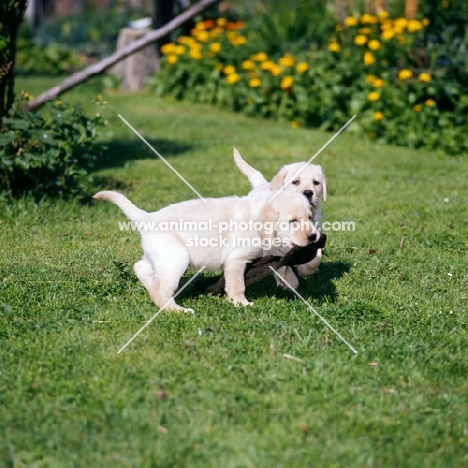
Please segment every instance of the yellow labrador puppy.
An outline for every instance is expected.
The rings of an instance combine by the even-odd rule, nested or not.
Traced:
[[[289,191],[280,192],[276,198],[270,202],[271,192],[265,192],[251,196],[201,200],[197,199],[174,204],[151,214],[137,207],[123,195],[114,191],[101,191],[94,195],[95,199],[108,201],[117,205],[136,226],[140,232],[144,257],[134,265],[135,273],[159,308],[193,313],[192,309],[183,308],[176,303],[173,297],[182,276],[189,266],[199,269],[204,266],[208,271],[223,268],[226,280],[226,292],[228,299],[237,305],[250,305],[245,296],[244,270],[248,262],[263,255],[264,250],[276,245],[287,249],[293,245],[304,246],[316,239],[319,234],[313,223],[310,205],[302,195]]]
[[[238,150],[234,147],[234,159],[236,164],[239,169],[248,179],[252,187],[252,191],[248,195],[256,195],[267,192],[283,189],[288,190],[293,190],[302,193],[308,201],[312,210],[313,221],[318,230],[321,231],[321,220],[320,199],[326,202],[327,196],[327,180],[321,166],[302,162],[295,163],[283,166],[275,177],[269,183],[260,172],[251,166],[243,159]],[[307,264],[299,265],[295,267],[300,276],[307,276],[314,274],[321,262],[322,252],[319,248],[316,257]],[[291,268],[285,267],[279,271],[289,284],[295,288],[299,285],[299,281]],[[280,254],[285,252],[281,249],[279,249]],[[270,254],[279,252],[267,252]]]

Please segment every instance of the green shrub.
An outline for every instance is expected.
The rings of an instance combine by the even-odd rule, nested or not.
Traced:
[[[17,42],[16,65],[16,72],[24,74],[32,73],[37,74],[51,74],[70,73],[84,67],[85,61],[82,57],[68,47],[57,44],[37,45],[24,38],[20,37]]]
[[[87,117],[81,104],[70,104],[58,100],[48,106],[48,110],[42,113],[26,112],[19,110],[21,99],[28,98],[27,94],[23,93],[20,100],[3,122],[0,131],[0,185],[3,191],[2,196],[8,194],[13,197],[27,192],[37,197],[42,197],[47,195],[64,197],[82,193],[84,189],[83,179],[94,160],[101,153],[101,148],[96,141],[99,129],[106,124],[101,112],[105,104],[100,96],[96,99],[97,111],[94,117]]]
[[[244,24],[227,22],[222,18],[216,21],[208,20],[197,23],[190,36],[179,37],[176,44],[166,44],[161,50],[164,56],[162,70],[149,83],[159,95],[168,94],[177,98],[218,104],[251,116],[271,117],[290,121],[293,126],[303,125],[336,131],[356,113],[357,117],[350,128],[379,141],[415,147],[440,148],[449,153],[462,153],[468,146],[468,114],[466,40],[460,39],[449,44],[434,42],[426,45],[424,31],[430,21],[407,20],[403,18],[391,19],[384,12],[378,16],[366,15],[346,18],[344,24],[338,24],[326,47],[310,48],[271,57],[264,51],[256,49],[254,33],[244,29]]]

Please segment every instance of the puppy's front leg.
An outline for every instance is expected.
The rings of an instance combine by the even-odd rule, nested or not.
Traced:
[[[308,263],[296,266],[297,271],[300,276],[305,277],[312,275],[318,268],[321,262],[322,254],[322,250],[318,248],[316,256]]]
[[[291,285],[293,289],[297,289],[299,285],[299,281],[297,277],[291,267],[281,267],[277,272],[288,284],[282,282],[280,278],[275,274],[275,278],[277,285],[282,287],[288,290]]]
[[[248,306],[254,304],[248,301],[245,296],[245,287],[244,274],[246,263],[241,261],[236,261],[234,262],[226,262],[223,268],[226,282],[225,290],[228,299],[236,305]]]

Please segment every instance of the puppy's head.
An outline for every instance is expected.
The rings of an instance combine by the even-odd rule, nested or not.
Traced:
[[[317,165],[309,164],[305,162],[300,162],[284,166],[273,179],[270,184],[270,188],[272,191],[284,188],[287,190],[294,190],[303,194],[307,199],[313,208],[318,208],[321,197],[325,203],[327,198],[327,180],[321,166]]]
[[[284,244],[288,244],[289,247],[293,245],[304,246],[311,242],[319,239],[320,233],[312,220],[312,213],[310,205],[302,195],[293,191],[286,190],[278,192],[273,200],[267,204],[265,208],[271,210],[275,213],[276,223],[276,237],[280,238]]]

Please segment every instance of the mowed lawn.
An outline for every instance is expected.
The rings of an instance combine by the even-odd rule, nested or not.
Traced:
[[[356,231],[327,231],[328,243],[319,272],[300,283],[300,294],[358,351],[357,355],[293,294],[278,289],[271,277],[249,288],[246,296],[255,303],[251,308],[234,307],[222,297],[198,295],[190,285],[178,302],[197,311],[195,316],[163,312],[120,354],[116,353],[157,311],[131,269],[142,253],[137,232],[120,232],[118,222],[127,220],[118,208],[108,203],[22,199],[0,205],[0,466],[14,467],[468,467],[468,266],[468,159],[369,143],[345,131],[313,161],[322,165],[329,181],[329,198],[323,209],[324,221],[354,221]],[[250,119],[206,106],[166,101],[145,93],[135,94],[105,94],[109,124],[103,135],[108,151],[96,167],[94,189],[119,189],[140,207],[150,211],[196,196],[117,116],[123,116],[206,198],[247,194],[250,185],[233,163],[232,147],[237,146],[244,158],[270,178],[286,163],[309,159],[333,134],[291,128],[289,124]],[[63,97],[87,102],[101,90],[96,80]],[[48,79],[20,79],[18,85],[35,95],[53,82]],[[195,273],[187,271],[183,284]]]

